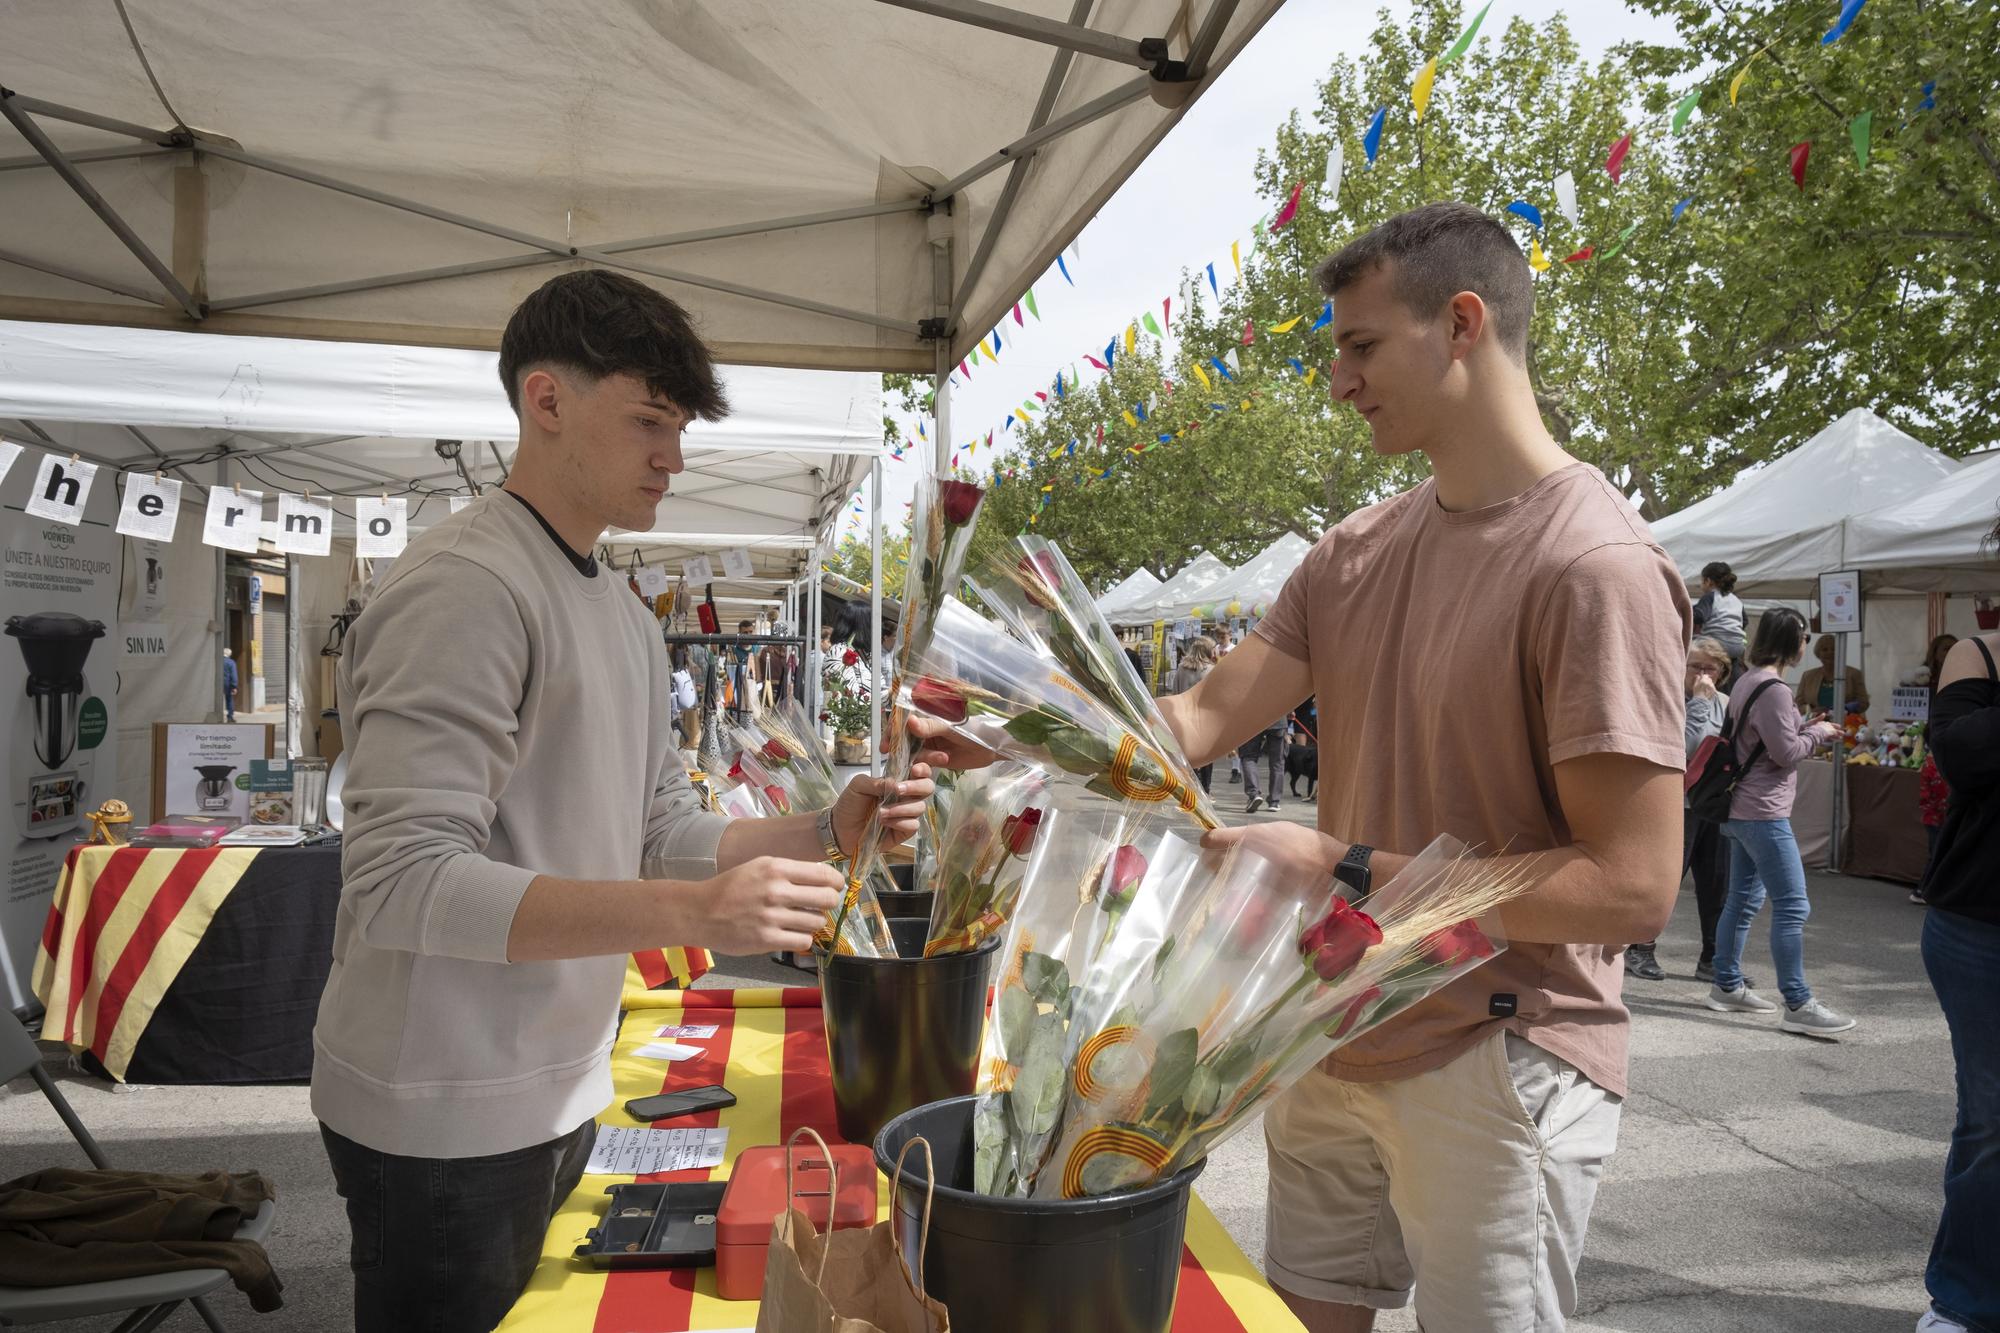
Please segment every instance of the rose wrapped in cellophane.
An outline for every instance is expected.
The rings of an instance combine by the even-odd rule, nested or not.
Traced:
[[[1130,864],[1102,879],[1098,902],[1125,920],[1092,955],[1070,1000],[1057,1130],[1024,1145],[1018,1137],[976,1144],[1012,1172],[1009,1180],[996,1171],[990,1183],[1037,1197],[1080,1197],[1148,1184],[1198,1161],[1332,1050],[1427,996],[1501,949],[1492,910],[1526,888],[1523,875],[1492,872],[1449,840],[1440,840],[1358,909],[1333,896],[1324,876],[1285,870],[1240,847],[1219,855],[1192,849],[1176,832],[1120,848]],[[1049,983],[1038,993],[1028,986],[1036,1023],[1056,1008]],[[998,1025],[1019,1025],[1027,1011],[1002,993]],[[1051,1077],[1045,1069],[1021,1067],[1013,1082],[1045,1089]],[[984,1121],[988,1137],[1011,1124],[991,1115]]]
[[[1082,582],[1057,546],[1039,537],[1023,536],[965,576],[981,601],[1015,637],[1059,665],[1173,771],[1174,781],[1196,796],[1197,807],[1213,826],[1213,811],[1195,773],[1157,707],[1155,700]]]
[[[831,805],[838,796],[839,782],[826,747],[819,741],[800,703],[788,697],[756,714],[722,724],[725,758],[733,763],[735,756],[746,751],[754,754],[776,779],[782,782],[797,809],[814,811]]]
[[[1115,801],[1137,801],[1179,811],[1189,825],[1205,829],[1219,824],[1186,759],[1169,735],[1163,742],[1136,733],[1119,712],[1048,656],[983,619],[955,599],[948,599],[936,621],[930,648],[905,663],[902,703],[913,712],[942,720],[967,739],[1007,757],[1080,777],[1091,791]]]
[[[1054,812],[1047,798],[1048,779],[1039,770],[1020,764],[1002,763],[959,776],[938,822],[930,878],[934,898],[925,957],[970,951],[1001,930],[1012,915],[1031,867],[1056,834]]]
[[[912,515],[910,562],[892,659],[901,670],[927,649],[936,615],[960,579],[969,553],[984,492],[979,486],[949,478],[932,477],[918,487]],[[890,662],[875,663],[875,685],[887,685],[890,705],[883,719],[887,777],[898,784],[910,776],[913,748],[896,683],[888,680]],[[848,900],[857,903],[880,857],[880,808],[865,828],[860,849],[850,864]],[[843,930],[845,908],[835,927]]]

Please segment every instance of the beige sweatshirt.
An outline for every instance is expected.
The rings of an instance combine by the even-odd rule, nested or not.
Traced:
[[[342,887],[332,967],[316,1026],[312,1108],[337,1133],[388,1154],[453,1158],[509,1152],[563,1135],[602,1110],[614,1095],[608,1066],[626,956],[508,964],[507,941],[519,900],[537,874],[584,880],[711,878],[725,817],[702,812],[666,726],[670,665],[655,623],[618,577],[580,575],[521,502],[495,492],[413,540],[348,634],[338,682],[348,749]]]

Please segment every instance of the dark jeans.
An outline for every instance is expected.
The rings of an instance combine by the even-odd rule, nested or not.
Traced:
[[[489,1333],[507,1314],[527,1284],[540,1257],[552,1215],[578,1184],[595,1138],[595,1122],[588,1121],[568,1135],[513,1152],[476,1158],[432,1159],[395,1156],[367,1148],[321,1125],[322,1136],[351,1225],[355,1333]]]
[[[1241,763],[1246,799],[1257,799],[1261,796],[1255,770],[1260,757],[1266,762],[1268,775],[1268,802],[1276,806],[1283,791],[1281,783],[1287,746],[1287,734],[1284,726],[1280,726],[1260,732],[1239,748],[1237,754]]]
[[[1213,763],[1202,766],[1196,770],[1196,775],[1199,780],[1204,793],[1211,793],[1211,783],[1213,767]]]
[[[2000,1234],[2000,1030],[1993,1017],[2000,1012],[2000,927],[1933,907],[1927,914],[1922,937],[1922,958],[1947,1023],[1956,1071],[1957,1115],[1945,1164],[1942,1211],[1925,1276],[1932,1302],[1943,1312],[1981,1333],[2000,1333],[2000,1264],[1995,1261],[1994,1237]]]
[[[1697,910],[1702,942],[1699,960],[1702,964],[1711,963],[1714,957],[1716,928],[1728,890],[1728,848],[1718,825],[1699,818],[1690,810],[1684,810],[1684,836],[1683,875],[1692,870]]]
[[[225,699],[225,720],[233,723],[235,716],[235,689],[226,687],[224,691]]]

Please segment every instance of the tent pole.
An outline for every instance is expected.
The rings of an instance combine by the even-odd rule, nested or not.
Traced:
[[[286,664],[287,696],[285,702],[285,756],[288,762],[302,753],[301,739],[303,696],[300,680],[300,614],[302,599],[299,589],[301,562],[296,554],[288,554],[286,558],[287,583]]]
[[[1165,58],[1166,40],[1125,38],[1081,25],[1080,19],[1065,23],[980,0],[880,0],[891,5],[1049,45],[1122,64],[1149,69]]]
[[[1838,872],[1842,866],[1841,845],[1843,833],[1845,798],[1845,762],[1844,747],[1837,737],[1833,749],[1833,772],[1830,786],[1832,806],[1829,828],[1828,870]],[[1833,706],[1832,717],[1837,727],[1845,723],[1845,704],[1846,634],[1834,633]]]
[[[872,461],[870,478],[871,498],[870,534],[871,568],[870,614],[871,622],[870,668],[872,684],[870,694],[870,774],[880,777],[882,768],[882,692],[889,682],[891,673],[883,660],[882,641],[883,590],[882,581],[882,463],[879,455]]]

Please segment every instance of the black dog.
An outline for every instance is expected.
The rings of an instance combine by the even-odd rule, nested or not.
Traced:
[[[1286,756],[1286,769],[1290,794],[1299,797],[1298,784],[1302,777],[1307,783],[1306,800],[1315,799],[1319,768],[1316,743],[1299,735],[1292,740]]]

